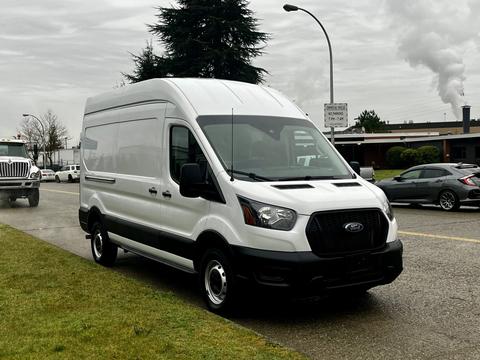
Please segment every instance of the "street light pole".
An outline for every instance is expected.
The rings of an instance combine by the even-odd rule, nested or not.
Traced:
[[[23,117],[31,117],[38,121],[40,124],[42,129],[43,137],[43,166],[45,170],[46,168],[46,146],[45,129],[43,123],[40,119],[35,116],[31,114],[22,114]]]
[[[328,35],[323,25],[312,13],[305,9],[295,6],[296,5],[285,4],[283,7],[284,10],[288,12],[300,10],[310,15],[319,25],[323,31],[325,35],[328,44],[330,61],[330,104],[334,104],[334,99],[333,76],[333,59],[331,43]],[[331,141],[333,145],[335,144],[334,133],[334,127],[331,127]]]

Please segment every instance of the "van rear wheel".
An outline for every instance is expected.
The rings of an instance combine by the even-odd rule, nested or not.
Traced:
[[[232,311],[238,299],[238,286],[231,262],[226,254],[220,249],[213,248],[207,250],[204,254],[201,261],[199,279],[202,295],[207,306],[210,311],[220,314],[224,314]]]
[[[91,232],[91,245],[92,255],[95,261],[96,262],[104,266],[110,267],[115,263],[117,256],[118,249],[117,245],[113,244],[110,240],[106,231],[102,223],[96,222],[93,226]]]

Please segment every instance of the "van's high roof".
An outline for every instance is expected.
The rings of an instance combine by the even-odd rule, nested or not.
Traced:
[[[165,101],[176,104],[186,115],[194,117],[205,115],[230,115],[233,107],[234,114],[239,115],[278,116],[284,117],[305,118],[305,114],[282,94],[268,87],[234,81],[213,79],[183,78],[164,78],[162,79],[153,79],[130,85],[87,99],[85,114],[90,114],[106,110],[130,105],[160,101]]]

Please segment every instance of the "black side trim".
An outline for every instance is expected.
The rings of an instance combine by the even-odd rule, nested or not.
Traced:
[[[83,208],[79,208],[78,215],[79,213],[79,222],[82,229],[83,230],[86,232],[88,232],[88,219],[89,213],[88,209]]]
[[[108,231],[151,247],[171,253],[188,259],[193,260],[194,254],[195,241],[190,239],[141,225],[111,216],[107,215],[105,217],[105,225]]]

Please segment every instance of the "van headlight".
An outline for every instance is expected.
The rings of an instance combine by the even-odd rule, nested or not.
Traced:
[[[240,197],[238,197],[242,210],[244,218],[246,224],[249,225],[272,229],[288,231],[294,227],[297,216],[296,212],[292,210],[263,203]]]
[[[387,217],[391,220],[389,221],[393,221],[394,217],[394,215],[392,207],[390,203],[387,198],[384,199],[383,208],[384,210],[387,215]]]

